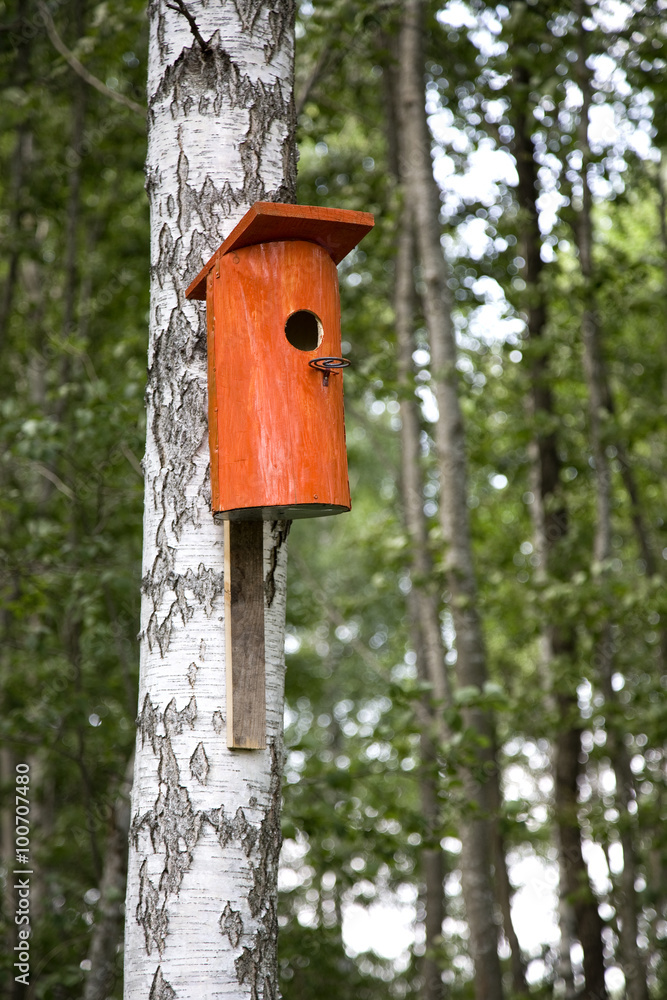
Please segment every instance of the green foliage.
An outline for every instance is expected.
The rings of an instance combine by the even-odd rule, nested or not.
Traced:
[[[461,688],[442,710],[448,733],[428,733],[438,748],[435,761],[423,758],[420,705],[433,694],[416,673],[407,597],[412,587],[431,586],[439,593],[448,665],[456,656],[444,578],[428,347],[418,300],[415,309],[415,380],[421,400],[423,498],[435,568],[431,580],[411,579],[399,487],[399,405],[393,308],[396,227],[402,198],[395,179],[395,128],[388,116],[397,75],[397,5],[341,1],[301,6],[298,14],[299,202],[375,212],[376,228],[340,267],[344,352],[354,363],[345,376],[347,438],[354,509],[349,516],[295,524],[290,537],[284,848],[279,914],[281,985],[286,1000],[308,1000],[323,993],[366,998],[418,995],[420,937],[403,965],[362,950],[342,934],[351,903],[367,908],[407,898],[421,921],[424,847],[443,851],[447,918],[437,956],[451,998],[469,998],[473,991],[459,876],[461,818],[468,807],[457,771],[480,741],[462,719],[463,707],[494,710],[505,796],[499,819],[512,864],[535,855],[554,870],[552,743],[560,725],[552,694],[578,691],[579,705],[570,721],[583,729],[580,816],[587,840],[614,855],[623,823],[630,823],[637,839],[642,930],[655,998],[664,995],[667,976],[661,908],[665,905],[664,759],[665,485],[665,185],[655,151],[666,146],[663,4],[647,3],[619,30],[591,26],[588,51],[614,59],[625,79],[594,82],[595,101],[651,136],[650,155],[602,138],[594,147],[594,290],[615,407],[603,428],[612,477],[613,559],[598,567],[592,557],[596,510],[580,327],[590,290],[581,279],[574,230],[580,205],[576,102],[572,97],[576,23],[569,3],[431,5],[425,78],[443,193],[442,230],[459,341],[459,390],[466,428],[472,527],[491,680],[484,690]],[[34,940],[36,997],[80,997],[109,822],[134,738],[140,574],[143,414],[148,276],[148,219],[143,187],[144,126],[138,117],[82,84],[54,51],[40,23],[22,3],[1,4],[0,63],[4,128],[0,131],[0,328],[1,722],[3,800],[21,760],[31,764],[33,849],[41,906]],[[59,32],[92,73],[142,103],[145,77],[145,12],[134,0],[118,10],[108,3],[53,13]],[[525,279],[524,218],[517,207],[511,126],[516,111],[525,113],[542,184],[556,193],[551,220],[544,208],[541,287],[549,304],[542,342],[526,343],[522,324],[537,292]],[[531,443],[536,430],[557,433],[568,519],[557,558],[545,573],[534,547]],[[610,779],[612,732],[620,733],[633,761],[637,813],[620,817]],[[536,424],[526,412],[530,363],[546,357],[555,415]],[[529,953],[533,996],[553,996],[557,979],[555,946],[546,941]],[[547,621],[574,627],[577,651],[545,668],[540,639]],[[596,658],[596,638],[612,621],[616,700],[605,699]],[[453,184],[485,150],[506,165],[489,189]],[[442,809],[440,829],[429,828],[420,799],[420,777],[436,777]],[[616,963],[617,868],[600,895],[609,908],[609,963]],[[646,527],[653,565],[637,541],[637,516]],[[633,502],[623,475],[629,466],[638,488]]]
[[[576,103],[571,103],[576,21],[567,5],[469,5],[465,14],[454,3],[430,21],[426,78],[431,110],[448,128],[435,150],[462,173],[482,148],[511,152],[510,106],[521,106],[528,115],[536,157],[563,198],[544,240],[543,287],[549,304],[544,343],[524,343],[520,323],[535,293],[523,279],[522,218],[509,172],[490,197],[478,190],[443,195],[443,242],[452,263],[451,287],[460,349],[460,396],[466,424],[474,539],[492,681],[486,690],[460,689],[445,712],[451,736],[439,749],[444,818],[436,842],[457,836],[464,808],[455,768],[478,738],[462,724],[456,706],[485,706],[494,710],[502,749],[500,766],[509,776],[501,822],[508,849],[553,861],[549,751],[559,723],[550,692],[579,691],[586,777],[594,790],[581,804],[581,822],[598,844],[618,840],[612,795],[595,791],[612,764],[606,731],[617,727],[651,776],[638,787],[639,815],[654,815],[661,708],[660,622],[664,620],[662,432],[665,417],[663,329],[666,245],[659,239],[665,210],[652,163],[602,141],[592,154],[600,192],[594,205],[596,298],[616,409],[605,430],[612,465],[613,560],[603,568],[591,561],[596,513],[580,326],[586,295],[573,249],[579,199],[576,171]],[[385,116],[395,64],[395,24],[386,8],[367,33],[348,3],[331,47],[349,46],[349,57],[320,61],[320,78],[310,76],[329,41],[337,4],[304,12],[300,30],[302,78],[312,84],[300,118],[299,201],[376,211],[380,225],[341,269],[343,329],[355,366],[346,377],[346,409],[354,510],[342,525],[300,525],[292,535],[288,614],[295,652],[288,656],[289,737],[295,772],[285,789],[286,834],[303,852],[293,867],[310,875],[283,895],[283,914],[299,913],[313,930],[326,925],[317,913],[317,873],[333,870],[342,907],[358,893],[373,901],[404,880],[403,857],[377,836],[394,810],[403,843],[414,841],[409,879],[420,884],[420,847],[434,839],[419,821],[418,689],[405,600],[409,551],[401,521],[396,454],[398,394],[391,312],[397,207],[401,202],[392,171],[392,125]],[[526,414],[529,363],[540,352],[549,359],[548,380],[556,401],[553,422],[539,428],[558,436],[569,515],[556,559],[546,576],[535,551],[530,446],[536,426]],[[647,6],[635,24],[615,34],[596,28],[587,40],[591,51],[617,58],[636,89],[599,85],[600,102],[622,101],[630,120],[638,121],[639,72],[657,94],[664,85],[663,41]],[[453,996],[470,988],[465,943],[451,927],[462,916],[459,891],[448,897],[450,946],[438,956]],[[442,538],[435,519],[439,494],[427,408],[423,424],[424,499],[441,591]],[[619,441],[637,479],[640,509],[658,560],[654,576],[647,572],[637,541],[619,453]],[[545,672],[540,638],[545,622],[575,623],[578,641],[574,657],[552,662],[553,677]],[[618,701],[608,705],[601,692],[595,655],[596,636],[611,616]],[[535,995],[551,995],[557,978],[555,953],[546,944],[531,969]],[[636,26],[653,45],[651,59],[640,72],[629,39]],[[429,389],[428,346],[416,318],[418,384]],[[652,819],[639,847],[641,871],[662,835]],[[364,760],[388,732],[382,767],[370,771]],[[484,250],[469,250],[464,233],[483,223]],[[381,698],[382,718],[367,728],[359,720]],[[658,910],[654,890],[642,896],[649,924]],[[361,849],[359,835],[369,850],[387,865],[375,869]],[[404,973],[410,991],[418,988],[415,963]],[[489,313],[481,307],[502,289],[501,305]],[[415,765],[402,774],[400,753],[409,754]],[[443,592],[443,627],[448,637],[447,595]],[[377,668],[369,671],[369,645]]]
[[[88,88],[64,63],[51,46],[35,7],[9,2],[2,6],[2,21],[15,27],[0,34],[3,105],[0,284],[6,313],[2,331],[0,458],[2,549],[0,583],[3,642],[0,672],[2,696],[3,801],[13,780],[15,763],[29,763],[33,910],[32,970],[37,998],[80,995],[95,906],[89,891],[98,887],[111,813],[134,741],[141,539],[143,419],[141,403],[145,373],[148,217],[143,186],[144,126],[136,116]],[[143,94],[146,68],[144,5],[125,4],[122,19],[104,4],[87,13],[79,3],[62,19],[55,15],[59,32],[92,72],[125,94]],[[11,975],[11,951],[3,950],[3,976]],[[14,916],[4,912],[4,934]],[[119,978],[113,996],[122,995]]]

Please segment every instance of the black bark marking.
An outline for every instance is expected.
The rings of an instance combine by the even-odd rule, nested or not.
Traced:
[[[207,618],[212,616],[215,599],[223,594],[223,573],[200,564],[196,574],[190,569],[183,575],[160,573],[155,581],[145,582],[144,591],[150,596],[154,606],[147,629],[147,638],[151,651],[157,643],[163,657],[167,650],[175,622],[180,617],[183,624],[187,623],[195,613],[185,592],[190,590],[198,604],[203,605]],[[163,620],[159,622],[158,611],[166,589],[175,592],[175,598]],[[156,564],[160,561],[157,555]]]
[[[210,768],[207,756],[202,742],[200,742],[190,758],[190,770],[193,777],[201,784],[205,785]]]
[[[192,235],[191,246],[190,250],[185,259],[185,276],[183,282],[184,287],[187,287],[189,277],[195,278],[201,268],[203,262],[210,257],[210,252],[211,242],[210,235],[201,233],[197,230],[194,230]],[[229,198],[227,191],[231,194],[231,189],[227,183],[218,194],[218,199],[221,204],[224,198]]]
[[[190,325],[181,310],[173,309],[168,327],[156,343],[154,359],[149,374],[150,379],[159,372],[154,418],[152,426],[165,475],[164,487],[165,502],[175,504],[176,515],[188,504],[182,493],[194,473],[194,458],[207,431],[207,391],[205,375],[205,327],[203,331],[204,340],[201,346],[201,377],[184,371],[190,364],[197,347],[198,332]],[[168,402],[164,401],[168,387]]]
[[[216,831],[221,847],[226,847],[234,835],[234,827],[232,821],[225,819],[224,807],[220,805],[220,808],[208,813],[206,818],[210,824]]]
[[[257,0],[233,0],[235,8],[240,19],[243,31],[248,32],[252,32],[256,20],[261,8],[261,4],[257,3]]]
[[[176,609],[176,605],[172,605],[171,609],[164,620],[158,625],[157,613],[153,611],[146,633],[149,649],[152,650],[157,644],[163,657],[168,649],[173,627],[174,613]]]
[[[281,754],[274,743],[270,746],[271,760],[271,778],[268,807],[261,824],[258,839],[252,850],[258,856],[259,864],[252,866],[253,884],[248,897],[251,915],[258,919],[259,924],[252,947],[245,947],[235,963],[235,968],[240,985],[249,980],[251,991],[251,1000],[267,1000],[274,997],[272,984],[276,979],[277,945],[278,925],[276,907],[278,862],[281,844],[280,821],[282,767]],[[261,997],[258,991],[261,985],[262,991]]]
[[[148,596],[152,596],[154,605],[160,600],[172,577],[175,557],[175,549],[168,544],[163,517],[156,532],[156,540],[157,550],[151,572],[142,581],[142,592]]]
[[[170,228],[165,222],[160,231],[158,242],[159,254],[158,261],[158,265],[152,269],[162,289],[164,286],[164,279],[173,266],[176,243],[173,236]]]
[[[255,826],[249,823],[242,808],[238,807],[233,823],[233,832],[236,838],[240,840],[245,854],[249,857],[257,841],[259,833]]]
[[[162,747],[158,772],[160,792],[149,822],[149,826],[154,849],[166,848],[165,866],[160,879],[160,890],[167,896],[178,893],[184,875],[192,863],[192,851],[199,837],[202,816],[193,810],[187,789],[180,784],[180,774],[177,762],[170,744],[165,737]]]
[[[268,15],[268,20],[270,36],[270,40],[264,44],[265,62],[269,64],[280,47],[287,31],[291,29],[293,25],[295,9],[296,7],[295,0],[287,0],[279,6],[279,9],[270,11]]]
[[[272,984],[276,977],[275,972],[277,928],[277,920],[275,916],[275,908],[272,903],[270,909],[274,915],[270,926],[266,924],[262,926],[255,936],[254,948],[244,947],[242,952],[235,962],[235,969],[239,983],[243,985],[247,980],[250,987],[250,1000],[276,1000],[276,995]]]
[[[143,927],[147,953],[150,954],[154,944],[162,955],[168,928],[167,904],[170,896],[178,894],[184,874],[192,864],[192,852],[200,834],[204,815],[193,810],[187,789],[180,783],[180,772],[171,742],[173,736],[182,734],[185,725],[193,727],[198,715],[195,697],[179,712],[173,699],[161,715],[146,696],[139,722],[143,740],[149,738],[154,752],[159,757],[158,772],[158,796],[152,808],[142,816],[134,815],[129,835],[137,849],[140,830],[147,828],[154,852],[165,852],[165,860],[157,888],[149,877],[145,859],[140,870],[140,897],[136,912],[136,920]],[[157,732],[160,722],[164,729],[164,736]]]
[[[165,910],[166,899],[160,906],[160,897],[147,872],[147,863],[145,859],[140,869],[139,877],[140,881],[139,894],[139,902],[136,909],[136,920],[144,929],[146,951],[148,955],[152,954],[153,945],[157,946],[159,954],[163,954],[165,941],[168,929],[168,917]]]
[[[283,545],[286,541],[291,527],[291,521],[275,521],[271,523],[271,530],[273,541],[269,554],[269,568],[265,580],[265,591],[267,606],[270,608],[274,600],[276,591],[275,580],[275,573],[278,561],[278,554]]]
[[[223,594],[223,572],[218,572],[200,563],[196,575],[189,569],[184,578],[185,586],[193,592],[195,597],[204,607],[206,615],[210,618],[213,612],[213,605],[216,598]]]
[[[176,994],[172,987],[164,978],[161,971],[160,965],[155,974],[152,984],[149,996],[149,1000],[176,1000]]]
[[[191,218],[193,211],[199,213],[199,200],[194,189],[188,185],[187,181],[189,174],[189,162],[185,153],[181,151],[178,158],[177,175],[179,180],[178,191],[178,201],[179,207],[177,225],[181,232],[189,230],[191,226]],[[205,221],[200,216],[202,223]]]
[[[157,753],[156,739],[157,735],[157,726],[161,720],[159,714],[154,708],[148,695],[146,694],[140,715],[137,720],[137,724],[141,735],[143,748],[147,739],[149,740],[154,753]]]
[[[196,681],[197,674],[199,667],[194,661],[189,666],[187,672],[188,681],[191,687],[194,688]]]
[[[222,714],[220,710],[216,710],[213,715],[212,720],[213,728],[217,735],[221,735],[225,730],[225,719]]]
[[[232,909],[229,900],[219,920],[222,935],[227,935],[233,948],[237,947],[243,933],[244,927],[240,912]]]
[[[166,62],[167,56],[167,47],[165,39],[166,19],[158,0],[151,0],[149,6],[151,18],[155,16],[155,7],[158,11],[157,16],[157,38],[160,55],[160,60],[162,63]]]
[[[169,110],[174,120],[180,117],[185,117],[195,104],[195,98],[203,94],[211,95],[212,101],[210,108],[210,114],[219,114],[225,95],[228,99],[233,89],[230,79],[233,75],[233,70],[239,72],[227,53],[220,45],[220,33],[216,31],[209,41],[209,54],[204,58],[196,45],[183,48],[174,63],[168,65],[154,94],[150,97],[148,106],[151,119],[155,105],[170,98]]]
[[[285,124],[288,132],[292,109],[290,100],[285,100],[280,83],[269,86],[259,81],[252,86],[253,101],[247,106],[249,110],[249,126],[244,140],[239,147],[244,174],[244,184],[243,189],[244,201],[251,204],[258,200],[265,200],[267,196],[260,174],[262,162],[262,152],[274,120]]]
[[[196,700],[193,695],[189,702],[180,712],[176,708],[176,704],[175,699],[172,699],[167,706],[164,713],[164,726],[169,740],[174,735],[182,735],[184,725],[188,725],[190,729],[193,729],[197,716],[197,709]]]

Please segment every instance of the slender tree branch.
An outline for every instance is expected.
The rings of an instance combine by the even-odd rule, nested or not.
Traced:
[[[38,7],[44,23],[49,38],[56,49],[63,57],[74,71],[87,83],[105,96],[121,104],[145,119],[146,109],[129,98],[112,90],[86,69],[73,53],[66,46],[58,34],[53,21],[46,5],[40,0]]]
[[[144,474],[141,463],[134,453],[124,441],[122,441],[119,446],[121,451],[133,469],[143,481]]]
[[[170,9],[182,14],[188,21],[191,30],[201,49],[205,53],[211,50],[209,43],[205,42],[199,31],[198,27],[194,18],[187,8],[183,0],[176,0],[176,4],[168,3],[165,5]]]
[[[28,462],[34,470],[49,481],[62,493],[69,499],[73,499],[74,495],[73,491],[51,470],[39,462],[31,460]]]

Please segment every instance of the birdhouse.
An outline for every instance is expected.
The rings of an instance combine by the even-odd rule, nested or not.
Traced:
[[[337,265],[375,224],[371,214],[334,209],[256,202],[185,291],[188,298],[207,301],[209,427],[212,509],[215,520],[224,523],[224,571],[227,697],[227,743],[230,748],[261,749],[266,747],[263,543],[262,521],[316,517],[350,510],[344,423],[342,369],[350,363],[341,356],[340,310]]]
[[[350,363],[342,357],[337,265],[375,224],[371,214],[327,208],[256,202],[185,291],[188,298],[207,300],[209,395],[209,425],[212,507],[215,520],[279,520],[336,514],[350,509],[344,422],[342,368]]]

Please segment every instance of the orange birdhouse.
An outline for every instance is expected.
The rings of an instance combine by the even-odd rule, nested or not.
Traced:
[[[185,292],[188,299],[207,299],[209,398],[209,434],[211,458],[212,509],[216,520],[294,519],[339,513],[350,509],[344,422],[342,368],[349,363],[341,357],[340,301],[336,266],[375,224],[371,214],[326,208],[257,202],[231,233]]]

